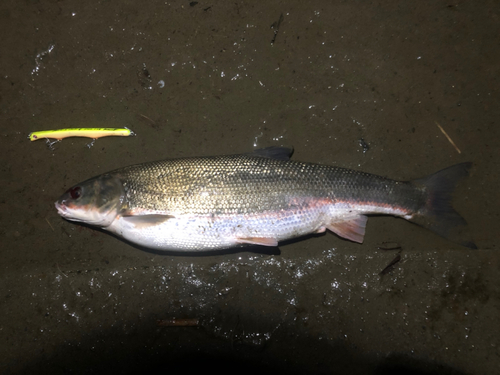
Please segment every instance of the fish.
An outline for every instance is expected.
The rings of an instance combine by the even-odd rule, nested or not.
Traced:
[[[68,220],[100,228],[140,247],[157,250],[196,252],[225,249],[248,245],[277,246],[280,242],[328,230],[342,238],[359,243],[363,243],[368,215],[390,215],[402,218],[428,229],[449,240],[472,249],[477,248],[468,233],[466,221],[451,207],[452,194],[458,181],[467,176],[473,163],[467,162],[452,166],[426,177],[409,181],[393,180],[385,177],[341,167],[290,160],[293,149],[285,147],[270,147],[243,154],[177,158],[128,166],[94,177],[69,188],[55,203],[59,215]]]

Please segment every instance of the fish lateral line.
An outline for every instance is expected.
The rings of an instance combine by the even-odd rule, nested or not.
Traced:
[[[41,139],[52,139],[61,140],[65,138],[74,137],[85,137],[95,139],[103,137],[112,136],[135,136],[135,133],[131,130],[125,127],[126,128],[73,128],[54,130],[39,131],[30,133],[28,137],[31,141],[35,141]]]

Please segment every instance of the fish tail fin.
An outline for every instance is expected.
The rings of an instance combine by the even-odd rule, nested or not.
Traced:
[[[424,189],[427,193],[427,198],[424,206],[408,220],[428,229],[445,238],[469,248],[474,249],[478,248],[472,240],[468,231],[466,221],[451,207],[452,194],[459,180],[468,175],[469,170],[472,166],[472,163],[466,162],[449,167],[427,177],[410,182],[420,189]]]

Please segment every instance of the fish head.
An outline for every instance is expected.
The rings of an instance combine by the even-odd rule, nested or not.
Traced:
[[[102,227],[108,227],[115,219],[122,207],[125,199],[125,190],[123,184],[118,177],[110,175],[102,175],[83,182],[74,186],[69,189],[55,202],[55,206],[61,216],[66,219],[71,221],[82,222],[91,225]]]

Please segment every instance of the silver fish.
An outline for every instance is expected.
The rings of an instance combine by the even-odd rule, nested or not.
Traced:
[[[313,233],[322,233],[327,229],[346,239],[362,243],[368,214],[382,214],[398,216],[427,228],[444,237],[470,248],[477,248],[467,234],[465,220],[450,206],[451,194],[458,180],[468,174],[471,163],[463,163],[447,168],[428,177],[407,182],[397,181],[366,173],[343,168],[289,160],[292,149],[271,146],[248,154],[182,158],[145,163],[126,167],[95,177],[72,187],[62,195],[55,204],[59,214],[66,219],[99,227],[140,246],[160,250],[183,251],[200,251],[224,249],[246,244],[277,246],[279,242]]]

